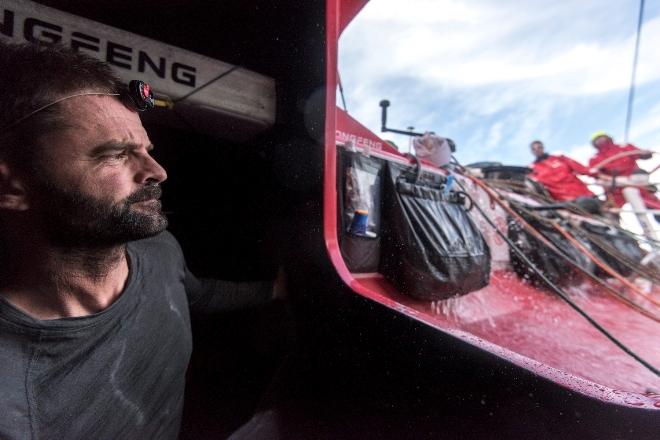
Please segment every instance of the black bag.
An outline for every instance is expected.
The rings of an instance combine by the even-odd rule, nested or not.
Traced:
[[[379,268],[381,235],[380,231],[381,213],[381,184],[384,161],[373,157],[368,157],[361,153],[348,151],[341,149],[339,154],[338,181],[338,191],[340,195],[339,211],[340,215],[338,234],[342,256],[348,268],[353,272],[376,272]],[[356,211],[365,212],[367,219],[361,230],[357,231],[354,225]]]
[[[487,244],[462,204],[463,198],[455,191],[445,192],[442,188],[445,178],[435,175],[422,175],[419,168],[411,174],[408,167],[388,162],[385,183],[385,196],[383,226],[384,235],[381,271],[388,280],[402,293],[426,300],[437,300],[465,294],[488,285],[490,274],[490,252]]]

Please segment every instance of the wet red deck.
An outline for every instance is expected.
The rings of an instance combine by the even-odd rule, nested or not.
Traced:
[[[400,294],[379,274],[357,275],[353,287],[377,300],[444,331],[471,342],[551,379],[562,385],[601,399],[637,406],[660,408],[660,379],[612,343],[552,292],[541,290],[521,280],[513,272],[502,271],[493,273],[490,285],[479,291],[457,298],[434,303],[418,301]],[[606,291],[587,280],[568,290],[576,303],[612,334],[636,353],[656,367],[660,366],[660,324],[642,315],[609,296]]]

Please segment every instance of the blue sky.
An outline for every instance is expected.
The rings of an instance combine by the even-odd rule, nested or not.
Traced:
[[[527,0],[372,0],[345,31],[340,41],[339,67],[349,113],[376,133],[380,130],[380,99],[391,100],[388,125],[395,128],[415,127],[417,131],[429,130],[453,138],[458,146],[457,158],[463,163],[490,160],[522,165],[531,161],[528,145],[535,138],[543,140],[548,152],[563,152],[585,163],[594,151],[589,142],[590,133],[606,129],[618,142],[623,139],[625,117],[639,7],[639,0]],[[641,147],[660,150],[660,0],[647,0],[640,48],[635,105],[629,141]],[[407,138],[388,134],[383,136],[406,148]]]

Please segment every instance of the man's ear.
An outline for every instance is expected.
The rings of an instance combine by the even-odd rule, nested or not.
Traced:
[[[17,173],[13,172],[12,168],[4,161],[0,160],[0,209],[19,211],[24,211],[28,209],[29,205],[26,194],[24,182]]]

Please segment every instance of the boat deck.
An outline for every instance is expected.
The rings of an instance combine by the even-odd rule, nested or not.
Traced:
[[[552,292],[539,289],[510,271],[497,271],[492,274],[490,284],[484,288],[461,297],[435,302],[420,301],[400,294],[378,273],[356,274],[353,287],[376,300],[441,330],[487,350],[563,385],[600,399],[617,403],[650,408],[660,409],[660,379],[616,346]],[[630,308],[611,296],[602,288],[587,280],[577,283],[575,279],[572,287],[567,289],[576,303],[616,338],[652,365],[660,366],[660,324]]]

